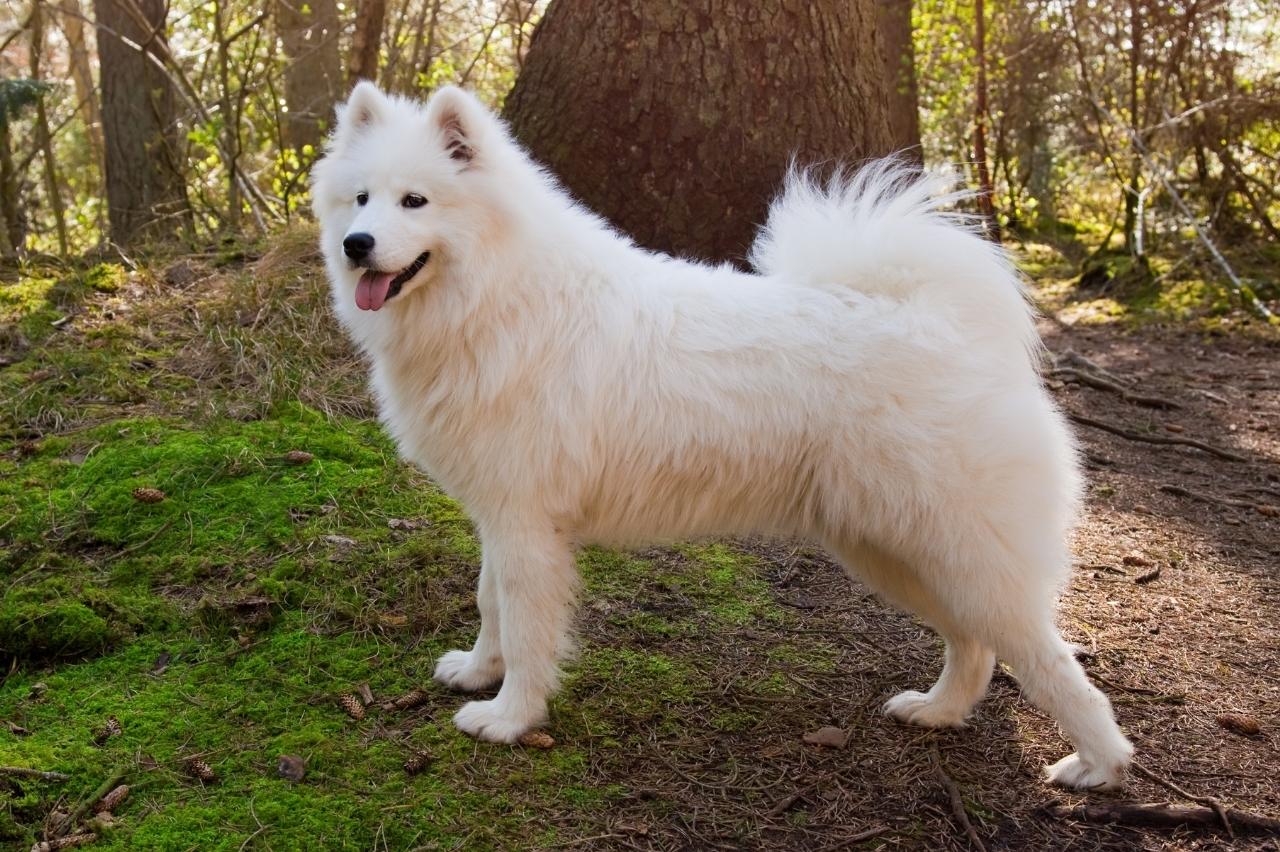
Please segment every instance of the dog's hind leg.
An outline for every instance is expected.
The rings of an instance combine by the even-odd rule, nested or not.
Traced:
[[[481,618],[480,628],[472,651],[450,650],[439,658],[434,674],[435,680],[449,687],[464,691],[473,691],[492,686],[502,680],[505,670],[500,638],[500,606],[495,567],[486,556],[482,562],[477,592],[477,605]]]
[[[861,544],[855,547],[834,548],[844,563],[847,573],[864,582],[893,605],[915,614],[940,633],[946,641],[943,670],[938,680],[928,692],[909,690],[890,698],[884,706],[885,713],[901,722],[935,728],[960,726],[986,693],[994,666],[994,656],[990,649],[961,626],[944,599],[925,586],[909,565],[869,545]]]
[[[951,550],[964,556],[937,563],[921,562],[927,572],[917,582],[935,590],[921,599],[945,608],[941,614],[920,613],[928,620],[935,618],[946,634],[953,629],[991,650],[1011,666],[1027,699],[1055,719],[1077,751],[1047,769],[1048,781],[1074,789],[1106,789],[1121,786],[1133,749],[1117,725],[1108,699],[1091,684],[1055,624],[1054,592],[1061,572],[1055,567],[1065,563],[1069,555],[1059,546],[1047,548],[1007,534],[969,537],[969,548]],[[985,676],[991,672],[985,655],[982,661]]]
[[[564,537],[550,528],[487,529],[480,525],[487,569],[491,569],[497,594],[501,649],[506,671],[502,686],[494,700],[468,702],[454,717],[455,724],[465,732],[483,740],[511,743],[545,720],[547,700],[558,684],[560,657],[568,650],[570,620],[579,580],[572,548]]]
[[[1090,683],[1068,644],[1053,626],[1051,610],[1039,614],[1026,612],[1008,613],[1003,623],[992,621],[990,631],[999,655],[1011,665],[1026,698],[1057,721],[1063,733],[1076,747],[1076,752],[1046,768],[1047,779],[1054,784],[1075,789],[1112,789],[1122,785],[1134,749],[1118,728],[1109,700]]]

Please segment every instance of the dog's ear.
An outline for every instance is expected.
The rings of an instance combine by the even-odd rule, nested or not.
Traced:
[[[453,86],[445,86],[435,91],[428,104],[428,117],[431,125],[439,134],[440,143],[450,158],[464,168],[473,166],[483,146],[483,137],[486,126],[492,119],[486,107],[464,90]]]
[[[360,81],[354,88],[345,104],[339,104],[337,108],[337,128],[334,139],[338,142],[382,121],[388,104],[386,95],[374,84],[368,81]]]

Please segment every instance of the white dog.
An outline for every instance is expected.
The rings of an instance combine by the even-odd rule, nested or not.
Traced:
[[[573,200],[513,141],[503,123],[471,96],[456,88],[441,88],[424,107],[360,83],[341,112],[327,155],[314,172],[314,196],[336,313],[368,358],[383,421],[404,454],[465,506],[484,547],[477,599],[482,621],[474,649],[450,651],[439,660],[435,679],[462,690],[502,685],[494,699],[467,703],[454,717],[459,729],[483,739],[510,743],[543,721],[568,641],[577,585],[574,550],[583,544],[627,545],[727,534],[764,533],[806,537],[824,544],[855,577],[934,627],[947,641],[942,675],[927,693],[908,691],[888,700],[885,711],[901,721],[932,727],[960,725],[987,690],[997,654],[1014,668],[1027,698],[1055,718],[1078,751],[1047,769],[1050,781],[1078,789],[1120,785],[1132,752],[1104,696],[1091,685],[1055,626],[1055,597],[1069,575],[1067,536],[1077,514],[1080,480],[1071,437],[1036,373],[1039,341],[1018,279],[1001,251],[940,210],[933,180],[884,162],[821,185],[800,173],[791,175],[750,255],[757,274],[691,263],[639,249]]]

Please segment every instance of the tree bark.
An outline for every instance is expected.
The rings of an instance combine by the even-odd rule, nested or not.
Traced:
[[[986,40],[985,10],[983,0],[975,0],[975,45],[977,76],[976,82],[974,148],[979,180],[979,206],[987,225],[988,236],[997,243],[1000,238],[1000,229],[994,206],[994,190],[986,154],[986,136],[988,107]]]
[[[35,130],[36,140],[44,162],[46,193],[54,221],[60,256],[67,257],[69,249],[65,213],[52,143],[52,138],[43,91],[35,101],[36,115]],[[33,3],[30,19],[30,64],[32,79],[42,80],[41,63],[44,51],[44,15],[40,0]]]
[[[377,82],[379,57],[386,10],[386,0],[359,0],[356,7],[356,25],[348,68],[348,86],[352,86],[361,79]]]
[[[918,88],[915,71],[912,22],[912,0],[877,0],[877,25],[880,31],[886,82],[888,86],[888,116],[895,146],[918,164],[923,164],[919,125]]]
[[[536,32],[522,71],[506,103],[506,115],[519,139],[585,203],[649,248],[712,260],[741,262],[793,155],[802,164],[853,163],[890,152],[896,147],[889,121],[883,58],[876,30],[876,0],[696,0],[680,3],[669,0],[554,0]]]
[[[1130,177],[1125,193],[1125,222],[1124,229],[1126,246],[1130,253],[1138,257],[1144,254],[1142,235],[1141,181],[1142,157],[1136,140],[1141,131],[1139,123],[1139,81],[1141,57],[1142,24],[1138,0],[1130,0],[1129,7],[1130,18],[1129,87],[1129,119],[1132,137],[1131,148]]]
[[[172,236],[191,220],[178,151],[178,129],[175,119],[174,93],[167,76],[141,51],[120,40],[122,35],[158,59],[165,36],[166,0],[95,0],[94,7],[99,29],[99,50],[106,181],[111,240],[125,246]],[[131,11],[131,6],[148,23],[145,30]]]
[[[98,96],[91,69],[90,50],[84,24],[84,16],[79,0],[61,0],[57,7],[60,13],[58,19],[60,27],[67,41],[69,54],[69,67],[79,108],[85,124],[94,159],[101,166],[103,162],[103,146],[101,119]]]
[[[285,99],[288,109],[284,130],[285,143],[299,151],[308,145],[317,148],[333,118],[333,109],[342,94],[342,72],[338,40],[339,26],[336,0],[276,0],[274,8],[276,28],[287,62],[285,73]]]

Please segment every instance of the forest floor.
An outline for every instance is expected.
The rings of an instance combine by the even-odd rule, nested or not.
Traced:
[[[551,710],[549,749],[478,744],[455,731],[449,718],[464,699],[430,682],[435,656],[474,637],[478,545],[460,508],[396,458],[363,393],[363,372],[330,319],[309,230],[288,233],[261,255],[230,249],[130,268],[126,262],[30,268],[0,275],[0,607],[0,842],[22,850],[45,838],[94,831],[94,849],[968,849],[1273,849],[1278,838],[1210,827],[1158,829],[1092,824],[1052,810],[1130,800],[1196,805],[1155,778],[1231,808],[1280,818],[1280,337],[1189,280],[1144,301],[1078,292],[1073,265],[1044,244],[1023,247],[1047,315],[1041,327],[1059,365],[1047,378],[1066,411],[1127,433],[1079,426],[1089,477],[1088,514],[1073,543],[1078,569],[1063,599],[1061,623],[1137,746],[1141,771],[1122,794],[1071,794],[1045,786],[1038,772],[1069,750],[1052,722],[1019,698],[1016,682],[1001,670],[968,728],[937,733],[901,726],[880,715],[880,704],[897,690],[928,687],[939,670],[941,645],[932,633],[854,586],[815,548],[779,542],[702,543],[630,553],[587,551],[580,651]],[[120,782],[131,789],[107,818],[90,819],[96,799]],[[848,738],[842,747],[812,745],[803,736],[830,725]],[[1201,440],[1213,450],[1134,439]],[[59,773],[38,779],[13,768]]]

